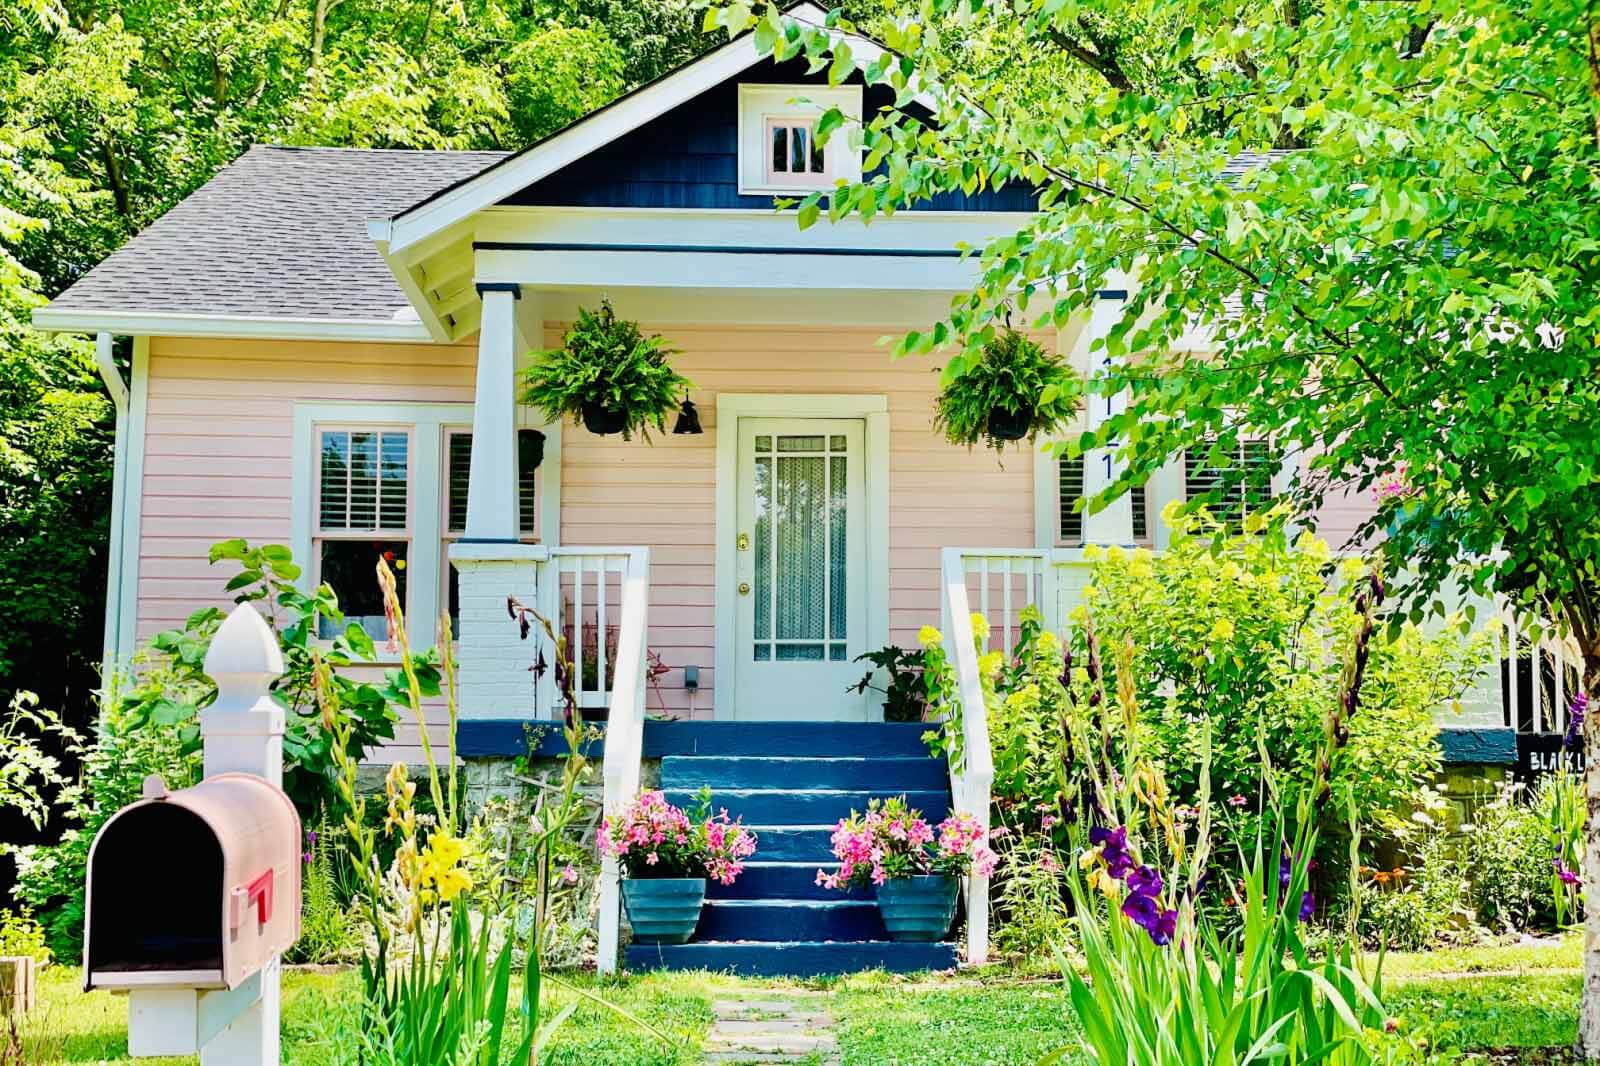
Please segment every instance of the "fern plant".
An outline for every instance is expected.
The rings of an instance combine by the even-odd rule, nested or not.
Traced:
[[[945,368],[943,386],[936,400],[935,426],[952,443],[971,447],[982,441],[999,452],[1008,442],[1055,432],[1067,426],[1077,411],[1082,388],[1080,378],[1059,356],[1046,352],[1041,345],[1009,327],[985,345],[978,360],[959,355]]]
[[[540,410],[551,421],[570,415],[598,434],[621,432],[626,440],[637,433],[649,440],[648,426],[664,431],[666,414],[675,410],[692,384],[672,368],[669,358],[677,353],[660,335],[644,335],[636,322],[618,318],[609,300],[602,300],[599,310],[579,309],[577,321],[566,331],[561,347],[536,353],[533,365],[525,372],[523,402]]]

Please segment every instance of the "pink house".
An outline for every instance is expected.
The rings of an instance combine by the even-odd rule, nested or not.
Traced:
[[[762,60],[749,37],[736,39],[518,154],[255,147],[34,316],[39,328],[100,334],[107,371],[112,334],[133,337],[134,367],[121,401],[107,655],[124,660],[144,638],[223,598],[206,549],[229,536],[291,545],[310,582],[329,581],[351,614],[383,632],[371,565],[377,551],[404,561],[404,591],[417,643],[448,613],[461,650],[464,750],[487,755],[520,747],[524,722],[553,714],[556,694],[528,672],[537,650],[506,616],[508,594],[559,617],[572,635],[585,706],[610,712],[605,766],[608,803],[635,790],[641,757],[911,759],[919,726],[882,725],[879,701],[846,689],[864,671],[856,656],[892,643],[914,647],[918,627],[983,609],[997,621],[997,641],[1026,602],[1059,619],[1081,583],[1084,543],[1164,545],[1161,507],[1207,485],[1203,466],[1175,462],[1138,495],[1086,518],[1071,503],[1109,475],[1109,456],[1063,463],[1026,447],[996,456],[949,446],[931,427],[939,360],[891,360],[879,339],[934,322],[977,273],[959,250],[1020,227],[1033,209],[1033,190],[1016,184],[873,220],[801,229],[773,200],[862,175],[847,129],[817,149],[810,134],[824,108],[868,116],[891,95],[856,78],[833,88],[798,62]],[[701,432],[668,432],[645,444],[546,422],[517,403],[519,366],[601,296],[679,349]],[[809,766],[827,786],[801,788],[773,766],[751,762],[727,787],[759,813],[762,789],[837,793],[836,801],[766,823],[800,833],[770,873],[770,901],[813,898],[780,866],[815,867],[808,831],[872,792],[905,785],[864,765]],[[957,808],[988,811],[982,715],[971,715],[968,763],[914,786]],[[1113,322],[1127,293],[1107,290],[1096,313],[1042,338],[1087,372],[1092,342]],[[847,912],[793,910],[783,943],[875,942]],[[698,727],[642,728],[649,714],[711,724],[761,722],[737,750]],[[689,955],[655,961],[824,970],[841,962]],[[985,954],[983,891],[968,893],[967,955]],[[1361,520],[1364,500],[1324,514],[1321,530],[1336,543]],[[729,899],[727,932],[771,919]],[[941,959],[869,953],[868,962],[931,966]]]

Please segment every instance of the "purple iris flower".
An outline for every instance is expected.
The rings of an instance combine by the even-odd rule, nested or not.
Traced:
[[[1569,722],[1563,744],[1564,748],[1569,751],[1577,750],[1580,746],[1580,738],[1588,702],[1588,698],[1585,692],[1580,690],[1575,692],[1569,704],[1568,710]]]
[[[1098,826],[1091,829],[1089,837],[1091,845],[1101,846],[1101,854],[1112,877],[1119,879],[1123,878],[1133,866],[1133,859],[1127,848],[1126,841],[1126,828],[1121,826],[1108,830]]]
[[[1280,857],[1279,872],[1279,886],[1281,890],[1287,889],[1290,883],[1292,870],[1292,863],[1290,855],[1286,849]]]
[[[1580,884],[1581,880],[1577,873],[1566,866],[1563,860],[1558,858],[1552,864],[1558,878],[1562,883],[1571,886],[1576,886]]]
[[[1159,872],[1154,868],[1148,865],[1142,865],[1128,872],[1124,882],[1132,894],[1154,896],[1159,894],[1163,887],[1163,880]]]
[[[1315,908],[1315,898],[1312,892],[1307,891],[1303,893],[1298,914],[1298,920],[1301,922],[1307,922],[1312,918]]]

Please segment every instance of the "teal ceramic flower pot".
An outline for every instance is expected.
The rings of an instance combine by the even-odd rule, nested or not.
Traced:
[[[958,883],[955,877],[948,875],[919,875],[888,880],[877,888],[877,900],[884,924],[891,938],[898,941],[938,941],[945,935],[952,923],[958,896]]]
[[[641,943],[678,944],[687,942],[693,934],[701,912],[706,890],[706,881],[702,878],[628,879],[622,881],[623,897],[634,940]]]

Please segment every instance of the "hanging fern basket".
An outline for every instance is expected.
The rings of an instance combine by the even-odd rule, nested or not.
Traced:
[[[989,413],[986,426],[988,435],[991,439],[1008,442],[1022,440],[1030,434],[1036,415],[1035,409],[1012,411],[997,407],[992,409]]]
[[[628,415],[625,410],[610,408],[600,403],[586,402],[581,405],[581,419],[586,429],[593,434],[604,436],[619,434],[628,426]]]
[[[618,317],[609,301],[602,298],[599,310],[579,309],[577,320],[566,332],[559,348],[538,352],[524,377],[523,402],[541,411],[552,422],[567,416],[579,421],[591,432],[599,436],[648,437],[651,426],[664,433],[666,416],[680,411],[692,384],[673,369],[670,358],[678,353],[659,335],[644,335],[637,322]]]

